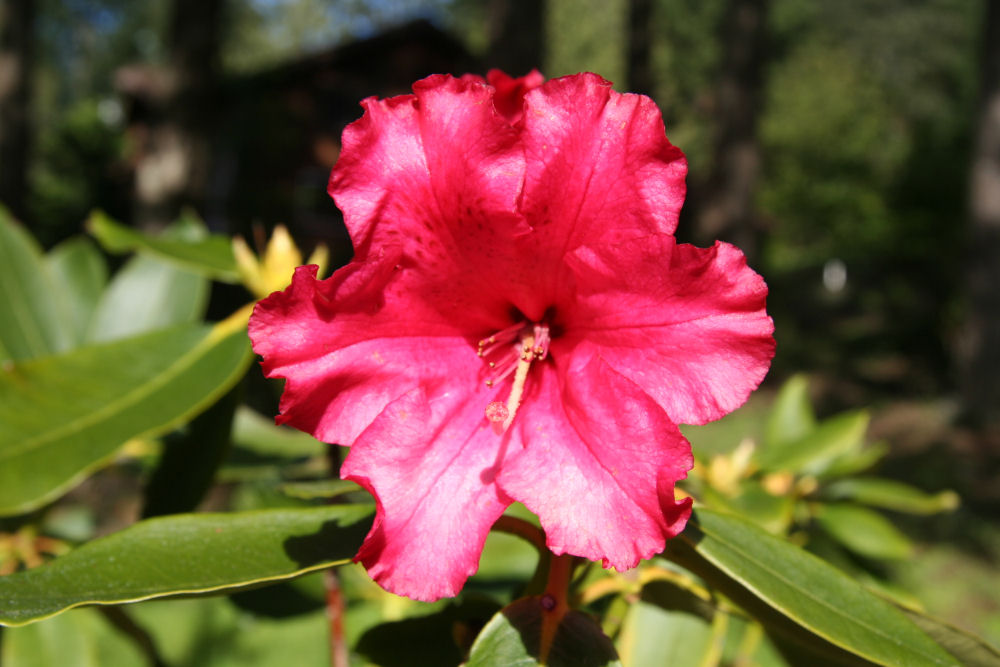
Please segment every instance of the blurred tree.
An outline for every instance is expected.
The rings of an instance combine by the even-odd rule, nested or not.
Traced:
[[[210,146],[218,86],[223,0],[173,0],[167,47],[169,58],[168,72],[158,81],[140,82],[136,85],[160,89],[158,95],[149,96],[153,102],[162,104],[161,117],[154,110],[136,168],[135,224],[144,227],[160,227],[174,220],[185,205],[200,208],[204,200],[208,177]],[[134,77],[156,77],[153,72],[135,71]]]
[[[964,399],[967,409],[977,418],[1000,423],[1000,1],[990,0],[987,5],[983,31],[981,62],[981,86],[975,142],[972,155],[970,203],[971,221],[966,262],[966,319],[958,350]]]
[[[4,204],[18,217],[23,219],[25,212],[25,195],[27,191],[27,175],[29,144],[32,135],[30,118],[31,88],[31,73],[33,64],[34,38],[34,0],[0,0],[0,203]]]
[[[755,261],[759,234],[754,198],[760,170],[760,151],[756,127],[761,114],[767,56],[767,19],[769,0],[729,0],[725,10],[719,40],[724,47],[713,96],[712,131],[714,138],[710,168],[703,181],[693,181],[689,213],[694,219],[694,237],[700,244],[708,244],[719,238],[733,242],[744,250],[751,262]]]
[[[544,19],[547,1],[543,0],[491,0],[489,18],[490,34],[487,66],[497,67],[514,76],[522,75],[534,69],[543,68],[544,42]]]
[[[585,71],[594,71],[615,83],[618,90],[625,90],[625,43],[628,8],[625,0],[548,0],[546,16],[546,59],[545,75],[549,78]]]
[[[653,76],[651,50],[653,38],[653,0],[629,0],[628,32],[627,81],[627,88],[633,92],[652,96],[655,84]]]

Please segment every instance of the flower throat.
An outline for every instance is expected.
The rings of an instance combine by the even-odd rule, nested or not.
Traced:
[[[484,383],[489,387],[493,387],[513,374],[513,382],[506,404],[496,401],[489,403],[485,410],[485,415],[490,422],[495,433],[501,434],[510,426],[521,402],[527,377],[532,363],[546,359],[551,340],[549,326],[544,324],[521,321],[479,341],[477,354],[486,361],[490,372],[489,377]]]

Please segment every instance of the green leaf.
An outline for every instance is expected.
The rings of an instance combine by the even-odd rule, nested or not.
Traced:
[[[140,233],[113,220],[101,211],[94,211],[88,220],[87,229],[109,252],[120,253],[131,251],[140,251],[154,255],[203,276],[224,282],[237,283],[239,278],[229,239],[223,235],[208,235],[201,223],[186,215],[179,223],[179,230],[174,234],[155,236]]]
[[[936,494],[928,494],[910,485],[897,481],[872,477],[858,477],[835,481],[824,488],[824,496],[836,500],[847,499],[862,504],[912,514],[931,514],[956,509],[960,502],[957,494],[952,491],[943,491]]]
[[[893,606],[870,592],[832,566],[786,541],[769,534],[746,520],[700,508],[694,514],[681,538],[671,541],[665,554],[702,577],[757,618],[815,650],[824,648],[816,642],[825,640],[829,657],[849,663],[850,653],[877,664],[916,667],[924,665],[959,665],[953,658]]]
[[[352,481],[335,479],[323,479],[306,481],[290,482],[282,484],[278,487],[281,492],[290,497],[305,500],[328,499],[354,492],[363,491],[363,487]]]
[[[162,433],[182,423],[212,403],[242,377],[252,358],[242,319],[238,316],[214,327],[188,325],[111,343],[80,348],[64,355],[11,364],[0,369],[0,515],[22,513],[52,500],[107,460],[128,439]]]
[[[808,378],[800,373],[787,380],[778,393],[765,424],[764,448],[779,447],[799,440],[815,428],[816,421],[808,394]]]
[[[778,447],[769,447],[761,450],[758,459],[759,466],[766,470],[783,470],[803,474],[817,475],[822,473],[839,457],[846,453],[858,450],[862,447],[870,416],[866,411],[852,411],[832,417],[824,421],[800,439],[783,444]]]
[[[919,627],[948,651],[966,667],[1000,667],[1000,651],[980,637],[915,610],[900,607],[901,611],[906,615]]]
[[[775,496],[754,481],[744,480],[741,485],[740,494],[731,497],[708,485],[701,491],[705,504],[713,508],[742,516],[749,519],[769,532],[779,535],[785,534],[794,517],[795,499],[792,495]]]
[[[194,322],[202,318],[207,303],[209,283],[205,278],[154,258],[139,255],[132,258],[116,273],[101,299],[93,316],[87,339],[92,342],[104,342],[128,337],[178,324]]]
[[[330,667],[329,646],[330,625],[324,610],[281,618],[264,617],[243,611],[224,597],[199,597],[184,599],[164,599],[145,602],[130,607],[133,616],[148,629],[165,664],[171,666],[231,667]],[[110,662],[108,667],[119,667]]]
[[[40,248],[31,235],[12,219],[6,209],[0,206],[0,347],[5,352],[4,359],[23,360],[45,356],[67,350],[72,346],[71,321],[69,314],[59,308],[59,303],[52,297],[55,291],[51,275],[43,260]]]
[[[846,503],[819,504],[816,511],[817,522],[829,535],[851,551],[865,557],[877,559],[905,559],[913,554],[913,546],[909,539],[882,515],[863,507]]]
[[[142,521],[120,532],[90,542],[43,566],[0,578],[0,624],[21,625],[55,615],[70,608],[91,604],[116,604],[173,595],[220,592],[282,580],[349,561],[354,556],[371,523],[363,520],[372,513],[372,506],[332,505],[312,508],[265,510],[241,513],[175,515]]]
[[[82,237],[76,237],[61,243],[48,253],[45,260],[56,286],[55,297],[61,298],[73,324],[71,330],[74,346],[82,344],[86,339],[91,320],[108,281],[108,269],[103,256],[89,239]]]
[[[884,442],[874,442],[855,451],[847,452],[833,459],[819,476],[827,479],[850,476],[865,471],[872,467],[889,453],[889,445]]]
[[[661,665],[696,666],[702,664],[702,659],[710,648],[712,636],[711,625],[701,617],[679,611],[668,610],[641,600],[630,605],[617,645],[623,664],[634,665]]]
[[[483,629],[473,645],[467,663],[467,667],[491,667],[495,665],[520,666],[525,667],[539,665],[539,651],[543,613],[540,597],[519,599],[498,612]],[[591,618],[580,612],[570,611],[565,616],[556,631],[545,666],[550,667],[588,667],[621,666],[613,645]]]
[[[623,664],[636,665],[701,665],[706,654],[713,650],[712,622],[717,612],[711,603],[672,581],[654,580],[643,587],[640,601],[630,605],[621,631],[616,642]]]
[[[322,455],[328,445],[301,431],[275,424],[273,417],[265,417],[245,406],[237,408],[233,430],[232,438],[235,445],[265,456],[276,456],[292,458]]]
[[[0,663],[7,667],[102,667],[108,665],[119,667],[144,667],[148,664],[142,654],[128,639],[105,620],[98,611],[91,609],[78,609],[66,614],[25,627],[5,629],[0,647]]]

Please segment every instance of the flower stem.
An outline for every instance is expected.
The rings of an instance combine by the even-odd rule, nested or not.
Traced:
[[[545,665],[559,627],[569,608],[568,598],[569,594],[569,586],[577,560],[573,555],[552,555],[550,563],[548,578],[545,593],[541,596],[542,616],[542,622],[539,652],[539,664]]]
[[[544,552],[547,548],[545,542],[545,537],[543,531],[531,523],[519,518],[507,515],[503,515],[493,524],[493,529],[502,532],[514,535],[527,541],[540,552]]]

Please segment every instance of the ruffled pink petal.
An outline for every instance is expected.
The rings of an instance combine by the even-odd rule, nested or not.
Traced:
[[[690,500],[676,502],[673,485],[693,466],[690,446],[667,416],[642,390],[595,355],[587,359],[577,356],[565,361],[572,364],[558,373],[550,364],[531,372],[530,394],[514,419],[512,440],[498,480],[501,489],[540,517],[550,550],[603,561],[604,566],[624,570],[663,550],[666,538],[674,536],[683,528],[690,513]]]
[[[367,262],[350,264],[325,281],[316,280],[316,266],[299,267],[289,288],[257,303],[248,328],[255,352],[263,356],[262,366],[267,376],[287,379],[277,422],[294,426],[328,442],[350,444],[390,402],[417,386],[432,385],[445,379],[480,369],[481,365],[464,327],[477,322],[473,312],[467,321],[452,322],[442,319],[411,294],[415,287],[407,284],[406,269],[397,269],[396,256],[389,252],[380,258],[371,256]]]
[[[646,96],[614,93],[609,82],[594,74],[578,74],[549,81],[526,95],[521,141],[527,161],[521,212],[535,232],[522,240],[521,248],[533,248],[546,272],[537,282],[546,299],[551,300],[566,277],[560,265],[565,252],[585,243],[593,243],[608,230],[641,234],[674,232],[685,193],[686,162],[682,153],[667,140],[660,112],[653,101]],[[539,317],[542,313],[528,312],[528,317]]]
[[[450,387],[431,393],[418,388],[392,402],[358,439],[342,467],[341,476],[357,482],[372,492],[377,501],[376,521],[355,559],[364,564],[372,578],[388,591],[427,602],[457,594],[468,577],[477,570],[479,558],[490,527],[512,501],[497,488],[494,478],[503,440],[488,426],[483,407],[491,400],[481,382],[466,377],[454,377]]]
[[[498,112],[502,115],[512,124],[516,123],[523,115],[523,103],[525,94],[544,83],[544,76],[537,70],[533,70],[524,76],[515,78],[498,69],[492,69],[487,74],[487,82],[495,88],[494,104]]]
[[[402,264],[427,275],[420,297],[437,304],[446,316],[458,315],[467,303],[481,303],[504,311],[510,304],[498,293],[504,277],[525,272],[513,250],[513,239],[527,228],[516,208],[524,173],[523,152],[517,144],[517,131],[494,109],[492,88],[475,77],[456,78],[435,75],[414,84],[414,94],[382,100],[364,100],[365,114],[344,131],[342,155],[332,173],[329,191],[343,212],[359,260],[364,260],[372,249],[390,245],[402,248]]]
[[[566,335],[553,345],[553,355],[576,347],[596,351],[610,365],[653,397],[675,423],[699,424],[714,420],[739,407],[764,378],[774,353],[773,323],[764,310],[767,288],[762,278],[748,267],[740,249],[721,242],[707,249],[677,243],[671,235],[654,235],[643,238],[580,248],[566,258],[574,273],[578,291],[573,304],[566,308]]]

